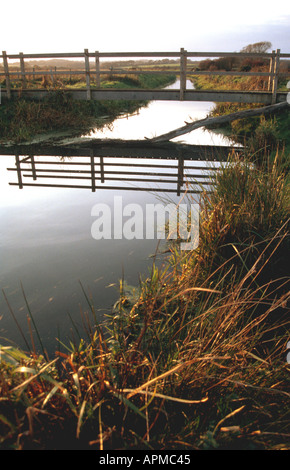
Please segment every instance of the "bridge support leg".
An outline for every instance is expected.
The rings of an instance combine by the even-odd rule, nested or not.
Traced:
[[[88,49],[86,49],[84,50],[85,58],[85,66],[86,80],[87,96],[87,100],[90,100],[91,98],[90,78],[90,69],[89,60]]]
[[[17,154],[16,153],[15,157],[17,173],[18,179],[18,183],[19,189],[23,189],[22,176],[21,170],[20,163],[19,155]]]
[[[178,158],[178,174],[177,191],[177,195],[180,196],[180,190],[184,183],[184,160],[182,152],[180,152]]]
[[[280,56],[280,49],[277,49],[276,52],[274,62],[274,66],[272,88],[272,104],[275,104],[277,101],[277,96],[278,80],[279,76]]]
[[[273,85],[274,65],[275,57],[275,52],[273,49],[272,54],[272,56],[270,60],[269,72],[268,87],[268,88],[269,93],[272,89]]]
[[[184,93],[186,90],[186,78],[187,58],[187,54],[186,56],[187,51],[182,48],[181,47],[180,54],[180,101],[183,101],[184,99]]]
[[[25,88],[26,88],[26,83],[25,66],[24,62],[23,53],[21,52],[19,53],[20,59],[20,65],[21,73],[22,87]]]
[[[6,84],[6,90],[7,98],[10,99],[11,97],[11,88],[9,72],[9,68],[7,56],[6,51],[4,51],[2,52],[3,58],[3,63],[5,76]]]
[[[96,187],[95,180],[95,168],[94,153],[92,149],[90,153],[91,172],[91,181],[92,185],[91,186],[92,192],[95,192],[96,190],[95,185]]]
[[[97,88],[100,88],[100,66],[99,53],[97,50],[95,53],[95,59],[96,75],[96,84]]]

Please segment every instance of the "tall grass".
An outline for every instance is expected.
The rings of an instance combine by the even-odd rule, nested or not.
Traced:
[[[108,320],[102,325],[97,324],[93,306],[87,295],[88,311],[82,316],[90,340],[81,339],[64,346],[66,352],[57,352],[53,360],[32,351],[25,353],[10,347],[2,347],[0,370],[0,426],[1,448],[6,449],[289,449],[289,367],[286,358],[289,324],[287,305],[289,301],[289,273],[286,259],[289,252],[289,205],[287,179],[277,157],[272,166],[254,167],[251,162],[233,159],[213,177],[214,193],[202,195],[200,218],[200,242],[197,251],[181,252],[176,244],[172,246],[169,260],[159,269],[153,264],[150,275],[142,279],[134,294],[126,289],[124,282],[120,281],[120,298]]]
[[[23,99],[8,101],[1,106],[0,111],[0,140],[3,142],[10,140],[17,143],[29,140],[33,138],[39,134],[46,133],[65,131],[79,136],[88,133],[97,128],[103,128],[111,124],[114,119],[122,112],[133,112],[146,104],[145,102],[115,101],[106,101],[102,102],[96,101],[75,101],[66,93],[61,91],[54,92],[42,101],[38,101]]]
[[[261,154],[263,160],[265,148],[270,154],[279,146],[281,150],[285,146],[288,154],[287,157],[289,162],[290,135],[289,134],[289,110],[277,111],[275,114],[267,117],[263,116],[236,120],[224,126],[223,130],[233,141],[246,146],[252,154]],[[205,76],[199,76],[192,79],[197,89],[231,90],[254,91],[252,90],[264,91],[268,91],[268,79],[264,77],[246,77],[218,76],[211,77]],[[260,104],[232,103],[216,103],[214,109],[210,112],[211,116],[219,116],[250,108],[260,107]],[[286,91],[287,79],[280,77],[277,90]],[[268,71],[262,67],[258,67],[256,71]]]

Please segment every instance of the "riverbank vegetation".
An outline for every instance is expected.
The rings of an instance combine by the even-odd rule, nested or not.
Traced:
[[[213,178],[214,192],[201,194],[199,244],[195,251],[180,251],[178,243],[169,246],[170,253],[161,269],[153,265],[149,276],[145,276],[133,292],[127,290],[124,282],[120,280],[120,298],[106,322],[97,324],[96,307],[86,293],[87,311],[82,313],[87,336],[79,338],[76,330],[70,344],[60,346],[54,357],[47,357],[29,312],[31,337],[27,339],[27,352],[9,346],[1,348],[0,379],[0,445],[2,449],[94,449],[98,450],[121,449],[169,450],[242,449],[289,449],[290,435],[289,364],[286,359],[289,328],[289,187],[285,170],[281,163],[283,156],[279,150],[271,162],[266,152],[264,161],[254,166],[252,155],[229,155],[229,162]]]
[[[236,120],[224,126],[222,132],[224,133],[237,143],[248,146],[249,150],[254,154],[262,149],[266,147],[270,152],[279,146],[282,148],[286,146],[289,153],[290,143],[289,127],[290,121],[289,111],[287,109],[278,112],[274,115],[256,117]],[[218,75],[212,76],[203,75],[191,77],[196,89],[211,90],[269,91],[269,78],[265,76],[232,76]],[[203,71],[216,71],[257,72],[269,72],[269,64],[266,59],[240,58],[228,58],[226,57],[212,60],[208,59],[204,60],[199,63],[199,69]],[[260,104],[225,103],[216,103],[210,114],[212,116],[220,116],[229,114],[238,111],[250,108],[260,107]],[[241,50],[241,52],[249,53],[258,52],[264,52],[271,47],[271,43],[267,42],[259,42],[261,43],[250,44]],[[289,76],[285,75],[280,75],[278,82],[278,91],[288,91],[287,84],[289,80]],[[280,61],[280,72],[287,74],[290,70],[290,64],[289,60]]]
[[[224,131],[233,139],[238,143],[244,144],[246,139],[257,132],[256,138],[264,132],[269,135],[272,134],[272,143],[275,145],[284,143],[289,146],[290,141],[289,132],[288,132],[290,120],[288,109],[278,112],[274,115],[249,118],[245,119],[237,120],[225,126]],[[266,83],[264,79],[253,79],[253,77],[238,77],[233,81],[231,77],[225,76],[216,76],[210,79],[204,76],[193,78],[196,89],[210,89],[225,90],[229,89],[244,90],[250,89],[253,90],[260,89],[261,91],[265,89]],[[233,112],[250,108],[260,107],[260,104],[219,103],[216,103],[210,114],[212,116],[219,116],[229,114]],[[287,91],[286,84],[286,79],[279,83],[279,90],[283,91]],[[261,140],[257,141],[258,146],[261,146]]]
[[[17,143],[27,141],[40,134],[66,132],[77,136],[89,134],[95,128],[101,129],[111,124],[119,115],[132,113],[147,105],[146,101],[113,100],[103,101],[76,101],[71,98],[69,92],[63,89],[63,84],[49,85],[49,94],[43,100],[39,101],[20,97],[12,100],[3,100],[0,109],[0,141],[4,143],[10,141]],[[117,77],[113,75],[104,76],[101,87],[108,88],[156,88],[165,86],[175,81],[175,75],[171,74],[151,75],[141,75]],[[75,78],[69,88],[85,88],[85,82],[80,78]],[[32,82],[31,86],[40,87],[41,78]]]

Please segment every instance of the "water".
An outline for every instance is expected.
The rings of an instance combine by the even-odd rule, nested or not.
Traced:
[[[153,101],[146,107],[141,109],[139,115],[135,115],[129,118],[130,122],[125,119],[120,119],[115,122],[113,130],[98,131],[90,135],[94,137],[133,139],[144,139],[144,137],[151,138],[178,128],[184,126],[185,122],[191,122],[192,119],[202,119],[209,113],[214,106],[214,103],[208,102],[185,102],[163,101]],[[194,131],[188,134],[172,140],[174,142],[184,142],[189,144],[210,145],[229,145],[228,140],[221,135],[206,131],[201,128]],[[179,80],[166,88],[179,89],[180,84]],[[187,89],[194,89],[192,82],[187,80]]]
[[[160,202],[155,193],[106,190],[99,190],[93,193],[88,190],[54,188],[25,188],[21,190],[8,184],[12,176],[5,169],[12,165],[13,157],[1,155],[0,160],[0,285],[9,300],[10,305],[25,335],[29,338],[27,319],[28,311],[22,291],[22,286],[33,317],[46,348],[51,355],[57,346],[56,337],[64,341],[76,334],[73,323],[82,331],[82,312],[88,311],[88,305],[81,286],[91,298],[101,321],[110,312],[113,304],[118,298],[118,284],[123,275],[129,285],[137,286],[140,272],[145,276],[150,273],[152,261],[150,255],[155,253],[158,244],[158,240],[94,240],[91,234],[91,229],[94,219],[91,214],[93,206],[100,202],[105,203],[112,208],[115,196],[122,196],[123,206],[133,202],[144,208],[146,204]],[[147,108],[141,109],[139,115],[117,120],[112,130],[93,132],[90,137],[104,138],[141,139],[166,132],[181,126],[192,118],[203,118],[214,104],[210,103],[151,102]],[[0,304],[0,344],[15,343],[21,347],[26,347],[12,318],[7,304],[1,291]],[[182,142],[202,144],[227,145],[228,141],[215,134],[198,130],[182,138]],[[174,202],[180,199],[176,196],[170,196]]]

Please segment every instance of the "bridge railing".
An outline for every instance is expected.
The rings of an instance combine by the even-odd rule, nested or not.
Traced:
[[[8,54],[4,50],[0,56],[3,62],[3,66],[0,70],[0,78],[5,77],[5,89],[6,96],[9,100],[12,95],[11,91],[15,90],[15,79],[21,81],[16,89],[25,92],[28,84],[28,76],[33,78],[49,76],[53,85],[57,77],[63,77],[84,76],[85,82],[87,99],[91,99],[91,89],[101,89],[101,76],[111,74],[116,75],[161,74],[171,73],[180,76],[180,100],[183,101],[186,90],[186,81],[189,76],[209,75],[242,76],[268,77],[268,90],[272,95],[272,103],[276,102],[279,76],[290,76],[290,72],[281,70],[281,59],[290,58],[290,53],[281,53],[280,49],[267,53],[221,52],[190,52],[181,47],[180,52],[115,52],[105,53],[97,51],[91,53],[87,49],[79,53],[61,53],[25,54],[21,52],[17,54]],[[263,59],[268,62],[268,71],[217,70],[201,70],[188,61],[193,58],[197,59],[218,58]],[[47,60],[49,59],[66,59],[71,60],[72,68],[63,70],[54,69],[48,67],[41,69],[33,67],[29,71],[27,60]],[[142,66],[138,67],[138,62],[130,68],[128,65],[121,67],[119,60],[124,59],[158,59],[177,59],[176,66],[154,63],[147,67]],[[83,59],[83,65],[82,69],[73,69],[75,59]],[[110,67],[106,68],[100,63],[105,59],[111,60]],[[111,64],[117,60],[116,67]]]

